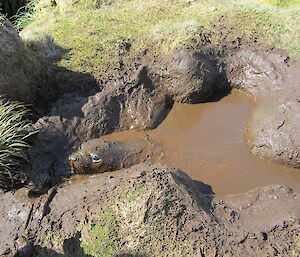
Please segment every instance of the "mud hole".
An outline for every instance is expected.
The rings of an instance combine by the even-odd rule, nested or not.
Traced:
[[[111,140],[127,142],[141,138],[148,138],[161,145],[165,149],[163,158],[159,161],[178,168],[184,171],[193,179],[211,185],[214,192],[219,195],[232,194],[246,192],[254,188],[268,185],[277,184],[287,186],[300,193],[300,174],[299,170],[256,157],[251,153],[247,144],[247,125],[255,104],[254,100],[249,96],[237,90],[233,90],[230,94],[219,101],[200,104],[184,104],[176,103],[166,119],[162,123],[159,127],[151,131],[144,132],[132,131],[118,132],[102,137]]]
[[[30,175],[36,194],[28,199],[30,187],[1,195],[0,208],[0,253],[14,254],[28,248],[32,252],[26,256],[81,256],[84,247],[100,246],[89,241],[90,237],[101,238],[103,245],[113,245],[111,256],[121,256],[126,252],[147,256],[299,256],[299,207],[300,171],[255,157],[252,153],[291,167],[300,168],[299,107],[299,90],[297,76],[300,64],[288,61],[287,57],[277,53],[249,47],[220,50],[186,48],[179,50],[172,55],[159,57],[148,54],[138,58],[101,86],[84,94],[68,92],[52,103],[46,115],[39,118],[33,126],[40,131],[32,138],[33,146],[28,152],[31,160]],[[67,157],[73,156],[73,162],[78,161],[76,151],[83,154],[85,163],[97,171],[100,161],[108,161],[110,172],[90,175],[70,176]],[[102,158],[95,147],[101,139],[124,142],[110,145],[111,152]],[[113,238],[101,236],[101,228],[113,228]],[[136,140],[147,143],[140,145],[140,149],[130,150]],[[235,193],[243,193],[238,195],[220,196]],[[76,150],[83,142],[83,149]],[[92,256],[106,256],[99,253]],[[73,242],[70,249],[68,242]]]

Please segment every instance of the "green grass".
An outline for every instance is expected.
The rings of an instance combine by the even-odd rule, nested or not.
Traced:
[[[11,17],[11,20],[13,20],[14,27],[18,30],[22,30],[32,22],[33,22],[36,17],[36,6],[40,0],[32,0],[26,5],[20,8],[15,15]]]
[[[277,0],[249,0],[245,1],[223,0],[138,0],[80,0],[76,1],[72,0],[65,1],[57,0],[57,6],[51,5],[51,0],[41,0],[37,7],[37,17],[22,33],[24,39],[30,42],[41,40],[47,35],[53,37],[56,43],[62,47],[70,50],[68,54],[61,60],[60,65],[72,70],[92,73],[95,77],[100,77],[108,66],[116,66],[118,62],[118,57],[121,53],[124,58],[133,56],[147,49],[150,51],[165,54],[182,45],[197,41],[198,35],[203,29],[210,34],[213,43],[223,43],[223,36],[219,29],[223,24],[233,29],[228,34],[229,38],[241,37],[245,41],[254,41],[258,43],[270,45],[287,51],[292,58],[300,59],[300,8],[297,0],[287,0],[278,7]],[[128,43],[132,46],[128,52],[120,48],[124,42]]]
[[[24,120],[24,117],[28,114],[27,111],[23,105],[15,102],[6,101],[0,98],[0,188],[5,190],[9,190],[13,189],[24,182],[26,179],[26,175],[22,168],[22,164],[24,161],[28,161],[25,151],[29,146],[26,142],[26,138],[32,134],[28,132],[29,123]]]
[[[300,0],[257,0],[257,2],[261,4],[265,4],[271,6],[279,7],[283,8],[294,7],[299,7],[300,3]]]

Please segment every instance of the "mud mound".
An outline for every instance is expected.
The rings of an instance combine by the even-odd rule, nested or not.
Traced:
[[[300,102],[299,75],[300,63],[291,61],[285,56],[277,51],[266,51],[242,47],[243,48],[231,52],[229,57],[224,60],[226,64],[226,71],[229,81],[232,85],[252,95],[255,99],[257,103],[248,128],[249,134],[249,146],[253,153],[262,157],[287,165],[298,168],[300,167],[300,139],[299,135],[300,123],[299,117],[300,109]]]
[[[218,60],[215,52],[209,49],[203,49],[197,50],[190,48],[186,48],[175,52],[169,56],[161,57],[156,61],[149,64],[149,73],[156,87],[158,86],[165,87],[174,100],[175,101],[185,103],[199,103],[207,101],[219,94],[230,91],[230,88],[224,71]]]
[[[296,245],[299,238],[299,196],[287,188],[279,186],[271,186],[240,195],[227,197],[223,199],[217,198],[200,182],[195,183],[182,171],[162,165],[148,165],[142,164],[127,170],[94,176],[86,180],[78,181],[49,192],[47,196],[43,196],[31,202],[24,196],[24,191],[4,195],[0,204],[1,220],[0,231],[6,231],[1,234],[0,253],[14,251],[18,248],[31,249],[35,256],[59,256],[52,253],[76,256],[83,252],[89,256],[118,256],[126,253],[150,256],[179,256],[183,255],[200,256],[263,256],[284,255],[295,256],[300,252]],[[17,242],[14,247],[14,238]]]

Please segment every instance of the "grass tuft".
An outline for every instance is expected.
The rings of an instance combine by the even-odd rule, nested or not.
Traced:
[[[10,18],[13,20],[13,24],[16,29],[20,31],[30,24],[32,22],[33,22],[36,17],[36,7],[38,3],[41,0],[31,0],[33,1],[29,1],[28,4],[27,4],[19,9],[15,15]]]
[[[26,181],[26,175],[22,168],[22,164],[28,160],[25,149],[29,147],[28,143],[26,143],[26,139],[33,133],[28,132],[30,124],[24,118],[28,113],[24,105],[16,102],[7,101],[1,98],[0,99],[0,188],[6,191],[11,190],[17,187],[22,184]]]

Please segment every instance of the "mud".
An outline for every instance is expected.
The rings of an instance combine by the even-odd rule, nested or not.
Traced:
[[[62,177],[66,176],[68,168],[67,161],[68,155],[83,142],[117,131],[122,131],[130,129],[143,130],[154,129],[165,119],[172,108],[174,102],[195,103],[214,101],[229,92],[230,88],[237,88],[251,95],[256,103],[251,120],[248,127],[248,144],[252,152],[261,157],[295,168],[299,167],[300,149],[298,109],[299,109],[299,88],[297,84],[297,71],[300,64],[290,60],[279,52],[242,46],[230,48],[212,50],[208,48],[198,49],[187,48],[176,52],[169,56],[156,56],[149,54],[139,57],[126,66],[116,72],[112,78],[107,78],[100,89],[90,91],[88,95],[81,95],[72,93],[64,94],[60,99],[53,103],[48,115],[40,118],[33,127],[41,131],[33,141],[34,148],[30,151],[32,163],[32,179],[35,184],[56,184]]]
[[[267,159],[296,168],[300,168],[300,110],[299,73],[300,63],[292,61],[280,51],[240,44],[211,46],[207,40],[203,46],[178,49],[166,56],[149,53],[142,54],[117,68],[113,67],[98,83],[90,75],[71,72],[52,65],[68,50],[60,48],[49,38],[30,47],[40,54],[35,54],[25,46],[10,23],[0,18],[0,40],[3,46],[0,50],[0,90],[7,98],[33,104],[35,115],[33,128],[40,131],[31,139],[33,147],[29,150],[31,179],[37,190],[23,188],[15,192],[0,193],[0,255],[7,256],[237,256],[300,256],[299,170],[289,168],[255,158],[250,152]],[[83,157],[97,146],[97,138],[103,137],[109,139],[119,139],[118,147],[107,152],[105,170],[115,170],[101,174],[73,176],[69,178],[68,157],[82,143],[88,141]],[[235,92],[217,102],[232,89],[237,89],[251,95],[255,103],[253,107],[243,96]],[[87,159],[85,164],[91,172],[102,170]],[[149,160],[153,162],[163,162],[179,168],[173,168],[167,165],[142,163]],[[129,129],[138,131],[115,134],[108,134]],[[143,143],[131,144],[138,136]],[[153,143],[163,146],[165,155],[161,155],[162,150]],[[179,169],[189,172],[191,178]],[[221,196],[230,193],[242,193],[233,195]],[[247,119],[252,111],[248,124]],[[244,137],[246,132],[247,144]]]
[[[232,86],[249,93],[254,97],[257,103],[256,108],[253,113],[252,119],[249,125],[249,147],[254,154],[281,164],[288,165],[296,168],[300,168],[300,139],[299,134],[300,122],[299,118],[300,106],[299,98],[300,94],[299,83],[299,77],[300,61],[296,62],[292,61],[281,52],[277,51],[248,48],[244,46],[226,55],[225,68],[228,80]]]
[[[154,85],[164,87],[176,102],[187,103],[199,103],[207,101],[219,94],[222,94],[229,91],[230,89],[223,67],[220,64],[214,52],[207,49],[204,51],[197,51],[188,47],[187,49],[182,49],[169,56],[158,57],[158,60],[147,60],[149,76],[152,80]]]
[[[259,186],[265,186],[273,184],[278,184],[290,187],[300,193],[300,175],[299,170],[287,167],[253,156],[247,145],[247,124],[256,104],[252,98],[234,89],[231,94],[216,102],[207,103],[195,105],[175,104],[172,110],[164,121],[157,129],[146,132],[118,132],[103,137],[112,140],[120,140],[126,142],[138,138],[147,137],[160,143],[165,150],[163,162],[183,170],[195,180],[202,181],[212,186],[214,192],[220,195],[239,193],[245,192]]]
[[[29,256],[78,256],[84,252],[90,256],[103,256],[104,252],[110,256],[119,256],[126,253],[147,256],[247,256],[299,256],[299,195],[284,186],[271,186],[253,190],[247,193],[228,197],[215,197],[207,185],[199,182],[195,183],[183,171],[163,165],[150,165],[142,164],[126,170],[118,171],[109,174],[103,173],[53,190],[33,202],[20,196],[21,192],[4,194],[0,204],[0,231],[6,231],[0,234],[0,254],[5,252],[12,257],[17,250],[21,254],[26,250]],[[99,232],[92,228],[100,228]]]

